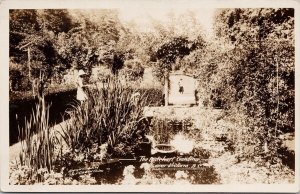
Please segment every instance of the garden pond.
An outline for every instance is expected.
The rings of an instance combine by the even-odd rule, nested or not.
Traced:
[[[10,128],[9,141],[10,145],[18,142],[19,132],[18,127],[22,128],[25,124],[25,120],[31,116],[33,110],[38,100],[39,99],[33,98],[29,99],[22,99],[10,101],[9,106],[9,130]],[[67,114],[64,112],[69,108],[71,108],[71,104],[76,102],[76,90],[69,90],[71,91],[66,91],[58,93],[53,93],[45,96],[46,102],[51,105],[49,111],[49,124],[52,126],[59,123],[63,121],[63,119],[67,119]]]
[[[143,142],[140,146],[141,149],[137,150],[133,155],[112,159],[106,159],[102,161],[93,160],[87,156],[76,156],[78,161],[68,165],[65,165],[64,174],[68,177],[81,183],[104,184],[173,184],[177,183],[194,184],[215,184],[219,183],[219,177],[213,165],[210,165],[208,162],[210,155],[209,151],[195,146],[194,140],[187,137],[184,132],[192,127],[191,121],[165,120],[155,119],[151,121],[150,130],[146,136],[149,142]]]

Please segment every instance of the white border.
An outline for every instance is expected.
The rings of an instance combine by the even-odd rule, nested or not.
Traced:
[[[1,63],[0,74],[1,85],[0,105],[1,155],[0,161],[1,167],[1,191],[9,191],[22,192],[26,191],[41,192],[92,192],[150,192],[167,192],[171,191],[176,192],[265,192],[299,192],[299,134],[300,124],[298,119],[300,111],[299,100],[300,94],[299,87],[300,85],[299,80],[300,76],[299,63],[299,37],[300,33],[299,28],[299,20],[300,2],[296,0],[245,0],[241,1],[237,0],[139,0],[91,0],[87,1],[81,0],[49,0],[45,1],[31,0],[0,0],[0,59]],[[9,122],[9,86],[8,82],[9,78],[9,30],[8,26],[9,22],[8,18],[9,9],[41,9],[45,8],[54,9],[58,8],[79,9],[125,8],[135,10],[144,7],[155,10],[157,7],[162,8],[175,8],[179,6],[189,8],[194,8],[195,6],[213,8],[276,8],[280,7],[295,8],[295,30],[296,60],[295,64],[296,68],[295,74],[296,82],[295,107],[296,117],[295,128],[296,170],[296,178],[294,184],[255,184],[243,185],[239,184],[227,185],[206,185],[178,186],[174,185],[128,186],[106,185],[80,186],[78,185],[44,186],[27,185],[25,186],[15,186],[9,185]]]

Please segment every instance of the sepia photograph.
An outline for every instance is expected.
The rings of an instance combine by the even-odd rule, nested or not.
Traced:
[[[296,116],[295,101],[296,83],[296,10],[295,6],[272,7],[269,0],[269,7],[263,6],[258,7],[230,6],[230,1],[223,1],[223,7],[206,5],[204,1],[173,1],[127,1],[127,7],[119,1],[112,1],[112,7],[107,2],[90,7],[17,6],[7,7],[8,57],[3,59],[8,66],[7,92],[9,111],[7,126],[2,129],[8,133],[4,137],[8,143],[1,149],[7,149],[6,160],[8,164],[6,180],[10,189],[22,186],[39,186],[39,192],[48,185],[79,185],[83,192],[86,185],[109,186],[130,186],[128,192],[139,186],[155,186],[159,192],[160,186],[179,186],[205,186],[252,185],[283,185],[294,185],[299,190],[297,159]]]

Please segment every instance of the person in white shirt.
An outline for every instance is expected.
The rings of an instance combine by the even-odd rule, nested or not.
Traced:
[[[76,99],[81,102],[81,105],[86,99],[87,101],[87,96],[83,88],[84,88],[83,80],[83,76],[87,74],[82,70],[79,70],[78,74],[77,83],[77,94]]]

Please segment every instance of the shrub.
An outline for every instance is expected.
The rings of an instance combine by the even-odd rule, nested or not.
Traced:
[[[145,93],[147,97],[146,99],[148,104],[151,106],[160,106],[164,105],[164,97],[162,88],[142,88],[138,90],[142,93]]]

